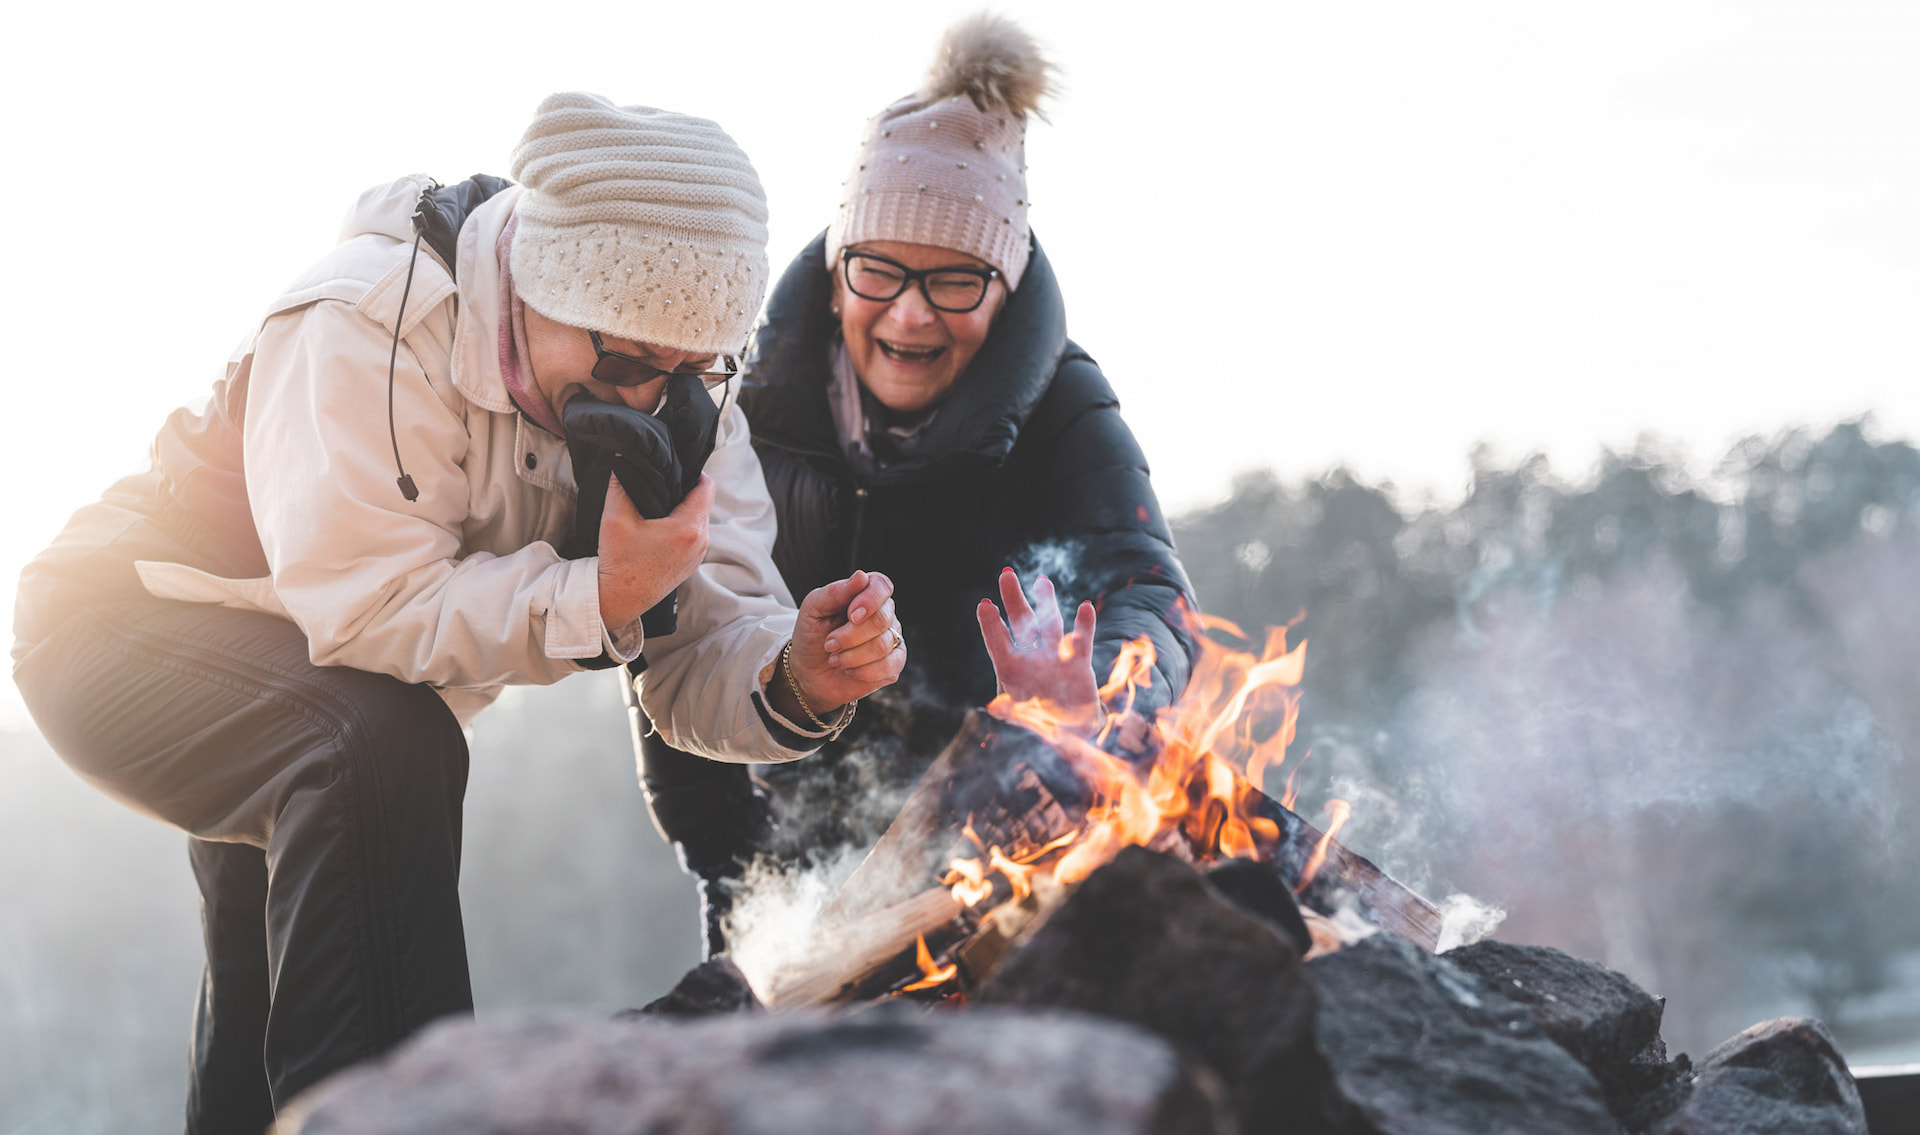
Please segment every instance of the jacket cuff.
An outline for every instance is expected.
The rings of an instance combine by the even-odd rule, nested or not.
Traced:
[[[545,614],[543,649],[548,658],[577,660],[591,668],[604,668],[632,658],[633,653],[619,659],[620,648],[631,646],[637,655],[638,626],[630,636],[610,634],[601,619],[598,600],[598,557],[589,558],[558,562],[553,566],[554,586]],[[591,665],[603,658],[607,659],[601,667]]]
[[[756,689],[750,694],[750,699],[763,724],[776,742],[784,748],[802,754],[812,753],[826,742],[838,738],[853,719],[857,703],[850,703],[842,708],[836,720],[824,731],[802,726],[788,719],[773,708],[762,689]]]
[[[641,654],[645,640],[641,620],[637,619],[618,631],[609,630],[602,622],[602,654],[620,664],[630,663]]]

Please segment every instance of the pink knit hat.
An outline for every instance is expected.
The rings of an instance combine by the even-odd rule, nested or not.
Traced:
[[[1017,287],[1031,254],[1024,148],[1027,117],[1052,90],[1052,66],[1043,59],[1032,36],[1006,18],[984,13],[965,19],[946,31],[922,91],[894,103],[869,122],[858,158],[826,241],[827,268],[835,271],[842,248],[868,240],[898,241],[951,249],[970,254],[1000,270],[1010,288]]]

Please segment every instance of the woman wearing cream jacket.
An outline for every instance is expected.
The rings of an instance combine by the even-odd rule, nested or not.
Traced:
[[[472,1008],[456,887],[467,754],[461,726],[508,684],[546,684],[580,670],[635,662],[641,705],[675,747],[725,762],[786,762],[805,755],[844,726],[854,701],[895,678],[905,658],[886,578],[861,572],[811,593],[797,614],[770,557],[775,521],[743,416],[728,405],[700,483],[667,518],[643,521],[623,492],[608,491],[595,555],[567,560],[556,551],[574,528],[576,488],[560,414],[577,395],[653,411],[672,375],[700,375],[720,398],[767,281],[764,196],[748,159],[713,122],[580,94],[546,100],[513,158],[517,186],[484,177],[444,190],[419,177],[369,191],[351,213],[341,244],[275,301],[201,412],[177,411],[156,438],[151,469],[117,483],[23,573],[16,610],[15,679],[46,738],[80,775],[128,806],[185,830],[202,895],[208,962],[197,1012],[188,1129],[259,1131],[295,1093],[338,1067],[379,1053],[434,1017]],[[675,631],[644,642],[640,614],[678,589]]]

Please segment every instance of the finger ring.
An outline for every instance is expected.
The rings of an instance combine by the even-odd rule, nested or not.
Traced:
[[[892,648],[900,648],[904,646],[904,640],[898,628],[897,627],[892,630]]]
[[[1013,651],[1022,653],[1031,652],[1039,649],[1042,644],[1037,638],[1034,642],[1028,644],[1012,643],[1011,648]]]

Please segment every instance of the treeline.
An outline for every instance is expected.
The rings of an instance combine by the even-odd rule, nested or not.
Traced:
[[[1356,804],[1348,841],[1436,895],[1461,890],[1509,909],[1502,937],[1550,943],[1622,968],[1670,999],[1668,1035],[1698,1048],[1766,1013],[1815,1011],[1859,1047],[1920,1041],[1920,1014],[1905,1016],[1889,991],[1920,965],[1920,876],[1910,870],[1909,813],[1920,801],[1920,587],[1920,451],[1903,442],[1878,442],[1858,423],[1743,442],[1703,476],[1654,446],[1608,457],[1590,479],[1571,484],[1536,457],[1510,469],[1476,459],[1470,490],[1456,506],[1408,506],[1343,472],[1295,485],[1259,473],[1242,478],[1225,504],[1180,519],[1175,534],[1206,609],[1255,628],[1304,615],[1309,658],[1302,719],[1303,811],[1336,794]]]

